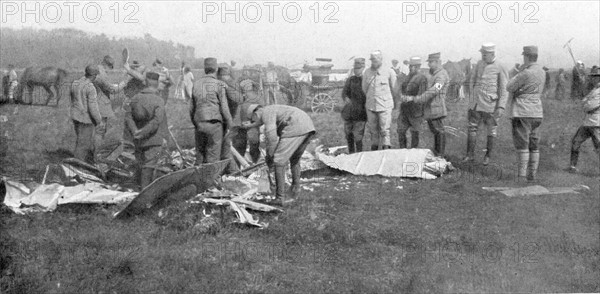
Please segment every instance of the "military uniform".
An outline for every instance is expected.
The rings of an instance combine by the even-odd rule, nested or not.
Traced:
[[[8,89],[7,93],[8,95],[8,99],[10,103],[14,102],[14,92],[18,85],[18,79],[16,71],[12,68],[9,70],[8,77]]]
[[[579,156],[579,151],[582,144],[589,138],[591,138],[597,153],[600,153],[600,87],[597,83],[595,90],[594,88],[584,99],[584,103],[583,107],[585,112],[585,116],[583,124],[578,129],[572,140],[570,163],[572,170],[576,170]]]
[[[365,127],[367,119],[367,114],[365,106],[366,96],[362,89],[362,75],[353,75],[347,78],[342,94],[342,98],[350,100],[344,105],[341,113],[344,124],[345,137],[347,141],[349,153],[362,152],[363,146],[362,142],[365,130]],[[356,58],[354,62],[354,70],[362,70],[365,66],[365,58]]]
[[[260,131],[258,127],[248,128],[239,128],[239,134],[233,143],[234,146],[239,153],[244,156],[246,151],[246,147],[248,144],[250,157],[254,163],[258,162],[260,155]],[[247,110],[250,105],[255,104],[262,105],[263,101],[255,89],[255,83],[248,77],[240,79],[240,88],[244,101],[240,108],[241,108],[240,117],[241,121],[248,121],[252,118],[247,117]]]
[[[74,154],[75,158],[91,163],[94,163],[94,133],[95,125],[102,125],[102,118],[99,110],[96,90],[92,81],[98,74],[98,68],[93,66],[88,66],[85,70],[86,76],[78,80],[73,81],[70,92],[71,102],[70,114],[74,124],[76,136],[76,144]]]
[[[531,180],[535,179],[539,163],[539,142],[540,136],[539,131],[543,118],[542,93],[544,88],[545,78],[545,73],[541,66],[535,62],[532,62],[523,66],[523,70],[509,81],[507,85],[507,89],[512,95],[508,102],[508,111],[512,118],[513,141],[517,150],[518,162],[518,175],[522,177],[526,177]],[[523,49],[523,55],[528,55],[537,54],[538,50],[537,46],[525,46]]]
[[[190,110],[191,118],[196,130],[196,164],[213,163],[220,160],[223,141],[224,132],[230,128],[233,124],[231,114],[228,105],[226,90],[227,85],[216,78],[216,72],[202,77],[195,82],[192,91],[192,98]],[[209,69],[217,70],[217,63],[215,58],[206,58],[204,62],[205,64],[205,72]]]
[[[581,62],[577,62],[579,63],[573,68],[572,73],[571,94],[571,98],[574,99],[580,99],[584,96],[585,78],[584,66]]]
[[[310,116],[303,111],[295,107],[284,105],[270,105],[259,108],[259,105],[254,104],[248,107],[246,117],[251,117],[254,112],[257,119],[253,122],[254,126],[264,125],[264,131],[266,142],[267,163],[269,167],[275,169],[276,187],[276,197],[280,198],[283,197],[285,186],[285,166],[290,162],[292,177],[292,194],[299,192],[301,170],[300,161],[301,157],[315,132],[314,126]]]
[[[225,85],[225,90],[228,106],[232,119],[232,123],[229,135],[224,137],[221,150],[221,159],[232,159],[225,171],[227,173],[234,173],[240,170],[239,169],[234,159],[231,149],[232,145],[239,154],[239,149],[242,149],[240,141],[243,141],[246,136],[245,130],[242,131],[241,124],[241,118],[240,113],[241,109],[241,105],[244,101],[242,93],[231,77],[231,72],[229,67],[219,67],[217,74],[217,76]],[[245,143],[243,147],[245,150]]]
[[[445,151],[446,141],[445,128],[443,120],[447,115],[447,111],[445,103],[447,90],[449,85],[450,79],[447,71],[441,67],[435,71],[430,69],[431,76],[428,80],[428,89],[422,95],[414,96],[413,101],[416,103],[424,103],[424,114],[430,130],[434,136],[434,151],[437,156],[445,156]],[[427,61],[440,60],[442,55],[439,53],[434,53],[429,55]]]
[[[163,100],[158,94],[157,88],[148,87],[133,97],[129,105],[130,110],[125,115],[126,126],[133,135],[137,165],[138,178],[141,188],[143,189],[160,175],[157,170],[157,163],[167,144],[166,135],[168,131],[166,114]],[[147,73],[147,79],[158,80],[158,74],[154,73]]]
[[[397,128],[400,149],[407,148],[407,139],[406,132],[411,128],[411,148],[417,148],[419,144],[419,133],[422,129],[422,125],[424,120],[424,108],[423,104],[416,103],[411,101],[412,102],[403,102],[400,106],[399,116],[397,121],[398,125],[398,130]],[[428,89],[428,81],[426,76],[419,72],[421,61],[421,57],[412,57],[409,62],[409,65],[417,67],[416,72],[410,72],[401,86],[401,91],[402,95],[415,96],[423,94]]]
[[[496,113],[504,112],[508,98],[508,94],[506,87],[508,80],[508,74],[504,67],[494,59],[490,64],[481,59],[476,65],[471,76],[469,85],[472,87],[470,91],[471,95],[468,113],[468,130],[467,151],[466,160],[473,160],[475,155],[477,134],[479,125],[483,124],[487,130],[487,141],[486,152],[484,162],[487,165],[494,149],[494,142],[497,135],[497,126],[498,126]],[[479,52],[486,53],[495,53],[495,44],[488,43],[483,45]]]

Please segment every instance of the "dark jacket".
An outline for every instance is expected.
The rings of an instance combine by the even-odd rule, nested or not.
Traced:
[[[236,83],[233,81],[229,82],[223,81],[225,84],[225,89],[227,100],[228,107],[232,118],[233,124],[232,126],[241,126],[241,115],[240,113],[241,109],[241,105],[244,101],[244,97],[238,83]]]
[[[98,105],[96,89],[91,81],[87,77],[83,77],[80,79],[73,81],[70,92],[71,102],[71,109],[70,111],[72,119],[82,123],[91,124],[99,124],[102,120]]]
[[[201,122],[205,122],[216,121],[224,123],[228,126],[232,126],[232,117],[228,105],[226,90],[227,85],[212,75],[207,75],[197,80],[194,84],[192,92],[192,98],[190,112],[192,120],[195,125]]]
[[[441,68],[431,74],[433,75],[428,80],[428,89],[421,95],[415,97],[414,101],[417,103],[424,103],[425,111],[425,118],[429,120],[447,117],[447,111],[445,103],[446,95],[450,80],[449,76],[446,70]]]
[[[428,86],[428,81],[426,76],[420,73],[410,73],[402,84],[401,87],[401,91],[403,95],[414,96],[421,95],[427,90]],[[424,105],[410,101],[401,104],[401,109],[402,113],[417,118],[424,116]]]
[[[366,96],[362,89],[362,76],[352,76],[347,79],[342,93],[342,98],[351,100],[343,108],[341,114],[343,119],[347,121],[367,121],[367,115],[365,105],[366,100]]]
[[[141,131],[133,137],[136,148],[140,148],[156,146],[161,146],[166,139],[168,131],[166,114],[164,104],[164,100],[159,96],[157,89],[146,88],[133,97],[129,105],[129,110],[126,114],[125,118],[126,126],[133,135],[137,130]]]

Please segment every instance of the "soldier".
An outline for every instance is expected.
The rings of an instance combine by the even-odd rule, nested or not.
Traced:
[[[285,166],[290,162],[292,177],[292,185],[290,191],[291,196],[296,196],[300,189],[300,175],[301,171],[300,160],[311,138],[315,133],[315,129],[311,118],[303,111],[295,107],[284,105],[270,105],[263,107],[257,104],[252,104],[246,110],[246,117],[251,117],[250,121],[243,124],[245,128],[258,127],[264,124],[264,133],[266,140],[266,161],[269,169],[275,173],[276,190],[275,195],[277,202],[282,204],[285,191]]]
[[[406,133],[410,128],[411,132],[411,148],[418,148],[419,142],[419,134],[422,129],[422,124],[424,120],[424,105],[413,102],[406,102],[402,104],[401,102],[398,120],[398,130],[399,148],[403,149],[407,147],[407,138]],[[402,95],[415,96],[423,94],[428,89],[428,82],[427,78],[424,74],[420,73],[421,61],[421,57],[411,57],[409,61],[409,74],[401,86],[401,91]]]
[[[265,78],[264,83],[267,88],[267,99],[265,105],[277,104],[277,94],[279,87],[278,75],[273,62],[268,62],[268,66],[265,73]]]
[[[382,62],[383,58],[381,51],[375,51],[370,55],[371,67],[363,72],[362,88],[366,96],[366,104],[368,125],[371,136],[371,150],[377,150],[381,147],[383,149],[391,149],[390,133],[390,129],[392,121],[392,112],[394,108],[394,103],[393,90],[396,86],[397,78],[395,72],[390,68],[382,67]]]
[[[92,164],[94,161],[94,134],[95,128],[100,129],[104,127],[104,123],[99,110],[96,90],[93,84],[94,80],[99,73],[98,66],[88,65],[85,69],[85,76],[72,82],[70,93],[71,101],[71,119],[73,120],[76,136],[76,144],[74,153],[74,157]]]
[[[166,67],[164,67],[162,61],[156,57],[156,60],[154,61],[152,70],[160,75],[158,90],[159,95],[163,98],[165,104],[166,104],[169,96],[169,92],[170,86],[174,84],[173,78]]]
[[[233,145],[240,154],[244,156],[246,152],[246,146],[249,146],[249,153],[253,163],[257,163],[260,158],[260,131],[258,127],[251,128],[239,128],[236,140],[234,140]],[[250,121],[252,117],[246,117],[248,107],[253,104],[257,104],[261,105],[263,101],[258,93],[258,86],[252,79],[249,70],[245,70],[244,73],[240,79],[240,89],[243,96],[244,102],[241,106],[241,122]]]
[[[515,147],[517,151],[518,165],[518,177],[526,177],[530,181],[535,181],[540,157],[538,142],[540,138],[539,129],[542,123],[543,118],[542,93],[545,81],[545,74],[541,66],[537,64],[538,54],[538,46],[525,46],[523,49],[523,57],[524,63],[520,72],[508,82],[506,89],[511,95],[508,102],[512,122],[513,138]]]
[[[163,99],[158,94],[159,78],[159,74],[154,72],[148,72],[146,75],[146,81],[147,87],[133,97],[130,102],[129,107],[130,107],[125,116],[125,120],[126,126],[133,135],[138,179],[141,189],[143,189],[158,177],[157,170],[157,164],[161,154],[165,151],[166,146],[167,122]]]
[[[240,137],[245,137],[245,132],[241,132],[241,117],[240,115],[241,105],[244,101],[242,93],[231,76],[231,72],[228,66],[218,67],[217,78],[225,84],[225,89],[228,106],[232,119],[232,123],[229,135],[224,137],[221,152],[221,159],[232,159],[224,172],[230,174],[239,171],[239,169],[234,160],[231,149],[232,146],[237,146],[236,151],[241,147],[239,142],[244,139]],[[235,144],[231,145],[233,141]]]
[[[362,89],[362,75],[365,65],[365,58],[356,58],[354,61],[354,75],[347,78],[342,94],[342,98],[346,103],[343,108],[341,114],[344,121],[344,126],[345,136],[347,141],[349,153],[362,152],[363,146],[363,139],[367,117],[365,106],[366,96]]]
[[[109,127],[109,119],[115,118],[111,100],[111,94],[115,94],[121,91],[125,88],[126,84],[125,80],[117,84],[110,83],[107,72],[108,69],[114,69],[114,60],[110,55],[106,55],[98,66],[99,74],[93,82],[98,96],[98,102],[100,113],[102,117],[104,127],[96,129],[95,132],[94,143],[96,147],[96,152],[101,147]]]
[[[581,99],[584,95],[584,89],[586,80],[585,71],[585,67],[582,61],[578,60],[572,71],[571,97],[573,99]]]
[[[479,125],[482,124],[487,128],[487,142],[486,153],[483,162],[484,165],[488,165],[494,148],[494,142],[497,135],[497,120],[501,118],[504,113],[508,97],[508,93],[506,87],[508,80],[508,74],[504,67],[496,60],[495,51],[495,44],[487,43],[482,45],[480,50],[482,58],[476,65],[470,78],[470,90],[471,96],[469,100],[470,104],[468,112],[468,128],[467,153],[463,161],[473,161],[475,156],[477,133]]]
[[[194,83],[194,76],[189,66],[185,66],[183,70],[183,76],[182,80],[184,92],[184,98],[187,102],[191,99],[193,83]]]
[[[416,96],[403,96],[401,100],[404,102],[414,101],[416,103],[424,103],[424,113],[430,130],[434,136],[434,151],[436,156],[445,157],[445,150],[446,140],[445,129],[443,120],[447,115],[447,111],[445,103],[446,95],[450,79],[448,73],[442,66],[440,53],[434,53],[429,55],[427,60],[431,76],[428,80],[428,89],[423,94]]]
[[[593,90],[583,99],[585,115],[583,125],[579,127],[575,135],[572,140],[572,142],[569,171],[574,172],[578,171],[576,167],[578,162],[580,146],[589,138],[591,138],[595,149],[597,153],[600,153],[600,81]],[[596,73],[592,75],[600,77],[600,74]]]
[[[564,69],[560,68],[558,74],[556,78],[555,99],[558,100],[563,100],[566,90],[566,85],[567,81],[566,78],[566,74],[564,73]]]
[[[194,84],[192,91],[192,100],[190,106],[190,115],[196,131],[195,135],[196,147],[196,165],[207,163],[213,163],[219,161],[221,154],[221,150],[224,136],[232,125],[232,119],[227,100],[226,93],[226,84],[216,78],[217,69],[217,62],[216,58],[209,57],[204,60],[204,71],[206,75],[198,79]]]

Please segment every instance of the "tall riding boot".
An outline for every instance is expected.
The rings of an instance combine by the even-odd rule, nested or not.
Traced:
[[[418,148],[419,142],[419,132],[417,131],[411,131],[411,148]]]
[[[529,150],[524,149],[526,150],[517,150],[517,161],[518,177],[526,177],[528,164],[529,164],[530,156]]]
[[[443,132],[436,135],[435,136],[435,146],[436,156],[440,157],[444,157],[445,155],[446,136]]]
[[[275,178],[276,186],[275,197],[278,199],[282,200],[283,197],[285,193],[285,166],[275,166]]]
[[[360,141],[356,141],[355,143],[356,147],[356,152],[362,152],[363,148],[363,143],[361,139]]]
[[[488,136],[487,139],[486,154],[484,158],[483,164],[486,165],[488,165],[494,148],[494,143],[495,137],[493,136]]]
[[[405,133],[399,133],[398,136],[399,147],[400,149],[404,149],[407,148],[407,137]]]
[[[292,197],[296,197],[300,190],[300,183],[301,167],[300,162],[296,164],[291,166],[292,184],[290,188],[290,196]]]
[[[348,149],[349,154],[355,153],[355,145],[354,140],[352,136],[348,136],[346,137]]]
[[[572,167],[576,167],[578,163],[579,153],[579,151],[575,151],[573,150],[571,151],[570,162],[570,166]]]
[[[529,160],[527,178],[528,181],[535,181],[536,179],[537,170],[538,170],[540,156],[539,151],[531,151]]]
[[[468,133],[467,142],[467,151],[465,159],[462,161],[473,161],[475,157],[475,151],[476,145],[477,133],[475,132],[470,132]]]

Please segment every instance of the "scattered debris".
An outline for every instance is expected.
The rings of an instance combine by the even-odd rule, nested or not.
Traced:
[[[590,190],[589,186],[582,185],[578,185],[571,187],[560,187],[548,188],[538,185],[519,188],[505,187],[483,187],[481,188],[487,191],[492,191],[499,192],[509,197],[537,196],[542,195],[546,195],[565,194],[569,193],[578,194],[581,192]]]

